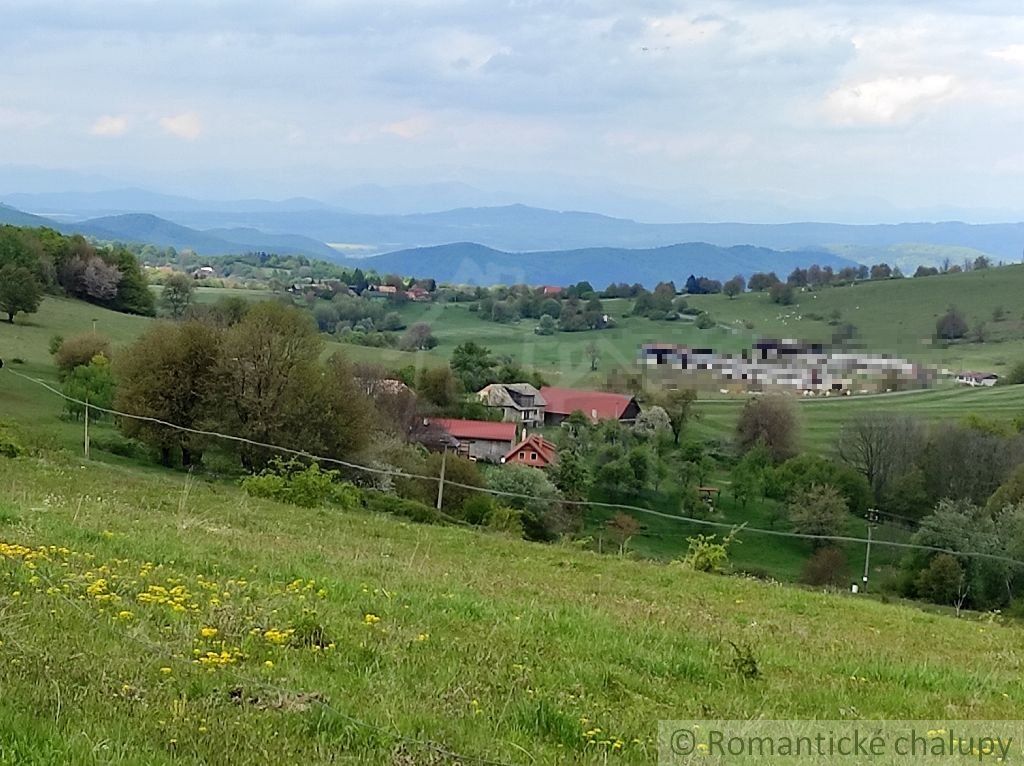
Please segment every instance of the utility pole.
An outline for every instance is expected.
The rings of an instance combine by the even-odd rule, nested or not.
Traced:
[[[445,476],[447,449],[447,443],[443,449],[438,488],[436,507],[439,512],[442,508],[443,492]]]
[[[86,460],[88,460],[90,456],[89,418],[90,412],[90,406],[89,408],[88,398],[86,398],[85,406],[84,425],[84,455]]]
[[[869,566],[873,529],[878,520],[878,511],[875,509],[868,509],[866,516],[867,520],[867,539],[865,559],[864,570],[862,581],[862,585],[864,592],[866,592],[869,575]]]

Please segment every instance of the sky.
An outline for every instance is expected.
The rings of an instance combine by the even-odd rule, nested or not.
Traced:
[[[380,0],[110,1],[0,0],[0,188],[4,165],[75,171],[81,184],[134,185],[195,196],[330,197],[332,191],[358,184],[466,183],[499,198],[517,197],[558,207],[625,208],[637,217],[678,218],[885,220],[958,214],[980,220],[1024,218],[1024,7],[1018,0],[961,0],[673,2],[666,0]]]

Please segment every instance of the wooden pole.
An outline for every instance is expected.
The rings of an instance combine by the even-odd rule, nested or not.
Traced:
[[[86,399],[85,408],[84,427],[84,451],[85,459],[88,460],[90,456],[89,418],[90,410],[88,399]]]
[[[442,461],[440,471],[436,508],[440,511],[442,507],[444,481],[445,476],[447,449],[447,445],[445,445],[442,456]]]

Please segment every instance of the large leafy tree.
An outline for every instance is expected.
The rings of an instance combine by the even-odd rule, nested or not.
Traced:
[[[173,318],[179,318],[184,314],[192,299],[195,287],[194,280],[185,274],[179,273],[171,275],[165,280],[160,300],[163,307]]]
[[[232,434],[256,441],[305,450],[310,445],[304,437],[304,419],[318,416],[309,410],[310,392],[318,389],[321,377],[317,362],[324,345],[309,315],[277,302],[266,302],[253,307],[243,320],[226,331],[218,371],[219,383],[219,418]],[[241,458],[247,469],[262,466],[273,455],[269,451],[242,445]]]
[[[453,351],[450,363],[451,370],[459,377],[466,391],[475,392],[494,381],[495,375],[496,362],[489,349],[472,341],[467,341],[456,347]]]
[[[211,424],[214,419],[213,399],[217,388],[216,374],[221,346],[221,334],[213,327],[197,322],[190,322],[179,325],[160,324],[152,328],[118,357],[119,384],[117,399],[118,409],[128,413],[154,418],[190,428],[199,428]],[[206,440],[197,435],[147,422],[124,418],[121,422],[122,431],[156,448],[164,465],[173,465],[177,450],[184,466],[200,463]]]
[[[0,311],[7,315],[8,323],[13,323],[15,316],[19,313],[35,313],[38,309],[43,297],[42,288],[35,275],[30,269],[23,266],[8,264],[0,268]]]

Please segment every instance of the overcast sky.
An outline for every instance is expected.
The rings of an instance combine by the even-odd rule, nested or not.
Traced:
[[[1018,0],[963,0],[672,2],[657,0],[409,0],[199,2],[195,0],[148,2],[0,0],[0,163],[80,170],[160,189],[214,196],[320,194],[358,182],[407,183],[460,180],[491,190],[556,188],[567,194],[621,193],[678,204],[705,198],[775,202],[809,214],[826,208],[927,210],[941,207],[1024,212],[1024,5]]]

